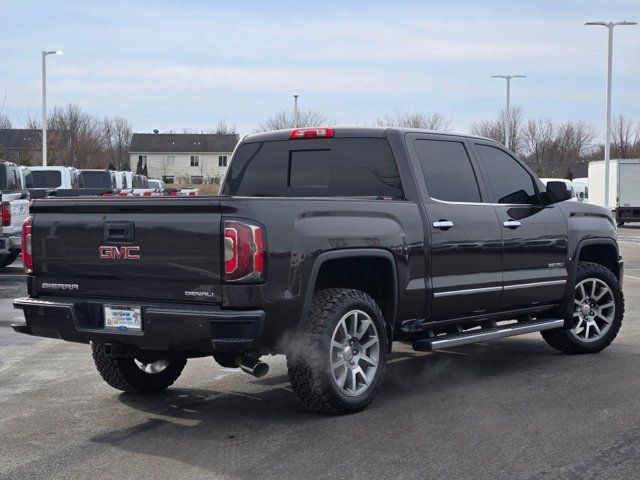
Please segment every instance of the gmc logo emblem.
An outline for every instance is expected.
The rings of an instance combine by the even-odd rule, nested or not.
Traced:
[[[140,260],[140,246],[124,246],[120,247],[114,246],[99,246],[99,258],[106,260],[115,259],[119,259]]]

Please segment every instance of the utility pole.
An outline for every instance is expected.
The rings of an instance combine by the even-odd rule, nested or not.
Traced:
[[[47,167],[47,118],[46,95],[46,57],[49,55],[63,55],[63,51],[57,50],[55,51],[42,51],[42,123],[43,121],[42,130],[42,165]]]
[[[299,127],[299,123],[298,104],[298,100],[299,94],[295,94],[293,95],[294,99],[294,125],[296,128]]]
[[[516,78],[526,78],[526,75],[493,75],[492,78],[502,78],[506,80],[507,89],[506,108],[505,133],[505,146],[510,149],[510,83],[511,79]]]
[[[598,21],[594,22],[588,22],[584,25],[592,26],[594,25],[608,27],[608,52],[607,71],[606,94],[606,116],[605,139],[605,152],[604,156],[605,170],[605,186],[604,190],[605,194],[605,208],[610,208],[609,201],[610,156],[611,122],[611,101],[612,79],[613,34],[613,30],[617,26],[632,25],[636,25],[636,22],[630,22],[626,21],[618,22],[611,22]]]

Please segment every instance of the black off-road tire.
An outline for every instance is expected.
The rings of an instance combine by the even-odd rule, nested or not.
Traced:
[[[110,355],[105,352],[102,344],[93,342],[92,351],[94,362],[98,371],[107,384],[116,389],[126,392],[151,393],[163,391],[177,380],[186,364],[187,360],[183,355],[172,355],[166,368],[158,373],[148,373],[139,368],[135,362],[134,358]]]
[[[362,291],[350,289],[323,289],[314,294],[310,310],[301,333],[293,343],[287,355],[288,377],[294,390],[301,400],[304,406],[316,412],[331,414],[348,414],[362,410],[371,403],[383,379],[387,358],[387,333],[382,312],[374,299]],[[330,366],[330,347],[332,335],[341,318],[350,310],[361,310],[369,315],[375,326],[380,343],[378,368],[368,389],[356,396],[349,396],[340,391],[333,379]]]
[[[1,257],[0,258],[0,268],[3,268],[10,265],[17,259],[19,255],[19,251],[9,251],[5,256]]]
[[[575,283],[576,285],[583,280],[590,278],[597,278],[606,283],[613,295],[615,303],[615,314],[609,330],[598,341],[586,342],[579,339],[566,328],[554,329],[541,332],[542,337],[552,347],[564,353],[575,354],[597,353],[609,346],[616,337],[621,327],[624,314],[625,305],[624,296],[619,282],[613,272],[600,264],[589,262],[579,262],[577,269]],[[571,319],[575,308],[572,305],[571,312],[567,314]]]

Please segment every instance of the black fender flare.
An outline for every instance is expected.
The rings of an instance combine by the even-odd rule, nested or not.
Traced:
[[[619,250],[617,242],[613,238],[607,237],[594,237],[580,240],[577,245],[570,260],[570,264],[568,270],[568,277],[565,295],[565,299],[559,312],[569,312],[569,308],[573,306],[573,292],[576,274],[580,256],[582,250],[586,245],[606,244],[614,247],[619,257]],[[565,328],[571,328],[571,322],[565,322]]]
[[[388,261],[392,270],[392,291],[393,295],[391,313],[392,311],[392,317],[386,320],[392,334],[398,313],[398,279],[395,259],[392,253],[387,250],[375,248],[354,248],[352,249],[333,250],[321,253],[315,258],[307,284],[302,311],[298,324],[299,329],[310,309],[317,278],[321,268],[327,261],[338,259],[371,257],[382,258]]]

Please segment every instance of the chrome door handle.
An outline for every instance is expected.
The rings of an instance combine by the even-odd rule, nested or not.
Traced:
[[[451,221],[445,220],[441,220],[439,221],[433,222],[433,227],[439,229],[443,230],[447,230],[453,227],[454,225],[455,224]]]
[[[503,226],[507,228],[514,229],[515,229],[521,226],[522,225],[520,221],[514,220],[503,221]]]

